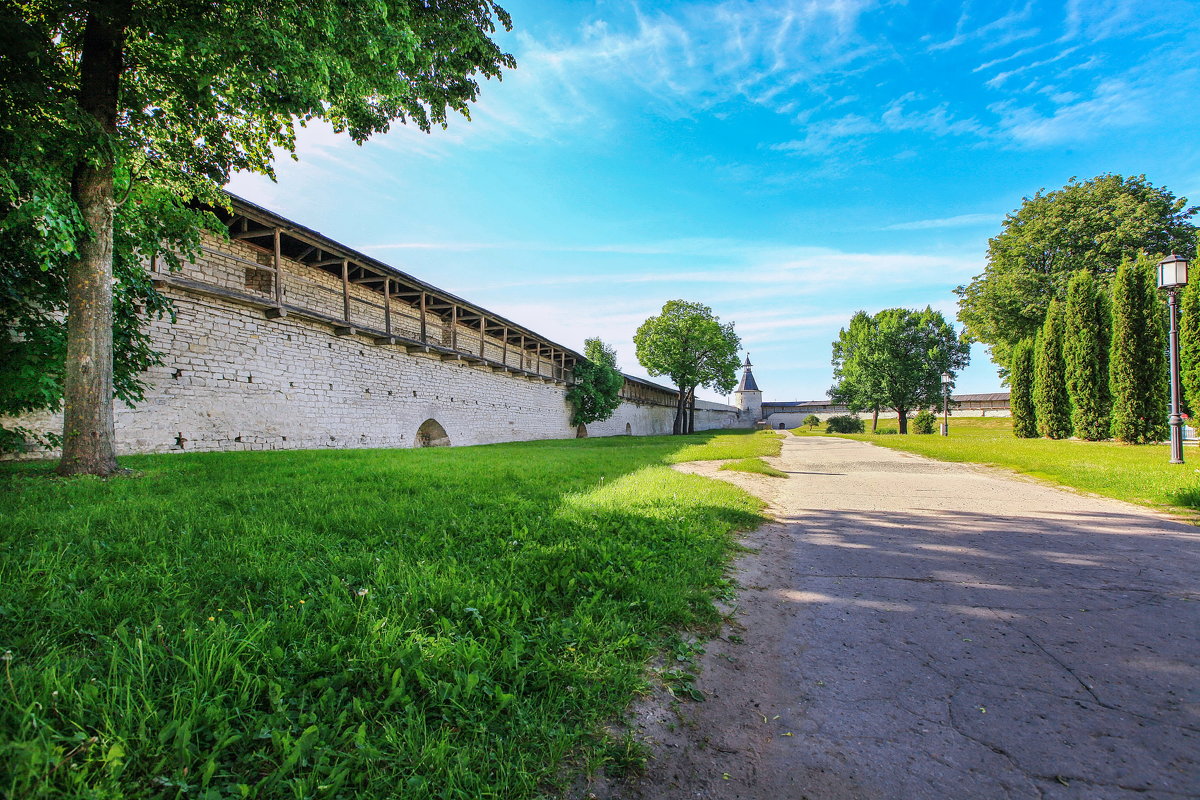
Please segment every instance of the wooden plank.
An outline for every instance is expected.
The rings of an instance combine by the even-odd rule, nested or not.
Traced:
[[[451,304],[451,332],[450,347],[454,350],[458,351],[457,340],[458,316],[458,306],[455,304]]]
[[[341,265],[341,270],[343,293],[343,318],[348,323],[350,322],[349,261],[342,258]]]
[[[391,308],[390,297],[391,279],[385,277],[383,290],[384,300],[384,314],[385,332],[390,336],[392,332],[391,317]]]
[[[232,234],[232,238],[240,240],[265,237],[266,236],[272,235],[274,229],[260,229],[262,230],[248,231],[240,231]]]
[[[283,305],[283,291],[282,289],[283,277],[280,230],[276,227],[273,232],[273,260],[275,271],[275,298],[276,304],[281,310]]]
[[[503,330],[503,341],[501,362],[507,366],[508,350],[508,340],[509,332],[507,326]]]
[[[523,332],[520,337],[520,362],[519,366],[522,371],[526,371],[526,360],[525,337]]]
[[[479,354],[482,358],[485,354],[485,338],[486,334],[485,327],[485,319],[483,315],[480,315],[479,322],[479,334],[480,338],[479,349]]]
[[[427,295],[423,290],[420,294],[420,340],[427,343],[427,322],[426,318],[427,304]]]

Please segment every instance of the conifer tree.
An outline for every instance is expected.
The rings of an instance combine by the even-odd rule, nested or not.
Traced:
[[[1081,439],[1094,441],[1109,438],[1111,399],[1109,391],[1108,351],[1111,338],[1109,312],[1106,297],[1093,275],[1085,270],[1080,270],[1071,279],[1068,286],[1065,309],[1065,334],[1063,349],[1066,373],[1066,386],[1069,396],[1074,434]]]
[[[1027,338],[1019,341],[1013,348],[1009,370],[1010,398],[1014,435],[1020,438],[1037,438],[1037,424],[1033,396],[1035,339]]]
[[[1190,284],[1181,292],[1179,325],[1181,378],[1183,393],[1183,404],[1187,412],[1194,417],[1200,410],[1200,286]]]
[[[1071,434],[1071,407],[1066,385],[1065,365],[1063,349],[1064,331],[1064,316],[1062,304],[1055,300],[1050,303],[1045,321],[1037,339],[1036,361],[1034,375],[1034,404],[1036,412],[1037,430],[1041,436],[1053,439],[1068,438]]]
[[[1168,381],[1166,355],[1165,311],[1153,285],[1151,260],[1143,253],[1135,260],[1124,260],[1114,278],[1112,302],[1112,340],[1110,354],[1110,386],[1113,400],[1112,433],[1115,438],[1130,443],[1161,442],[1167,438],[1167,407]]]

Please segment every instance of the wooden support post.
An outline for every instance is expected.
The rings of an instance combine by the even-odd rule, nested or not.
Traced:
[[[456,304],[451,304],[451,331],[450,348],[456,351],[458,350],[457,343],[458,312],[458,308]]]
[[[273,229],[273,261],[275,273],[275,284],[274,289],[276,305],[282,310],[283,304],[282,279],[283,275],[281,251],[281,237],[279,228]]]
[[[485,317],[481,314],[479,322],[479,334],[480,338],[479,351],[479,357],[485,357],[485,337],[486,333],[485,326]]]
[[[383,289],[384,297],[384,319],[385,333],[390,336],[392,334],[391,317],[390,290],[390,278],[385,277]]]
[[[508,341],[509,331],[506,325],[503,329],[502,361],[507,367],[508,345]]]
[[[343,290],[343,318],[349,325],[350,321],[349,263],[347,259],[342,259],[341,264],[341,270]]]
[[[520,338],[520,363],[519,365],[522,372],[526,372],[526,357],[525,336],[523,333]]]
[[[420,313],[420,339],[423,343],[427,341],[427,325],[426,314],[427,298],[426,294],[423,290],[420,294],[420,303],[419,307]]]

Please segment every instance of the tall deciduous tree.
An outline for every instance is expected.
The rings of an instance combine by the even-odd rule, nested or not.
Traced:
[[[959,316],[971,338],[987,344],[996,364],[1009,364],[1012,347],[1020,340],[1035,335],[1043,323],[1051,299],[1065,300],[1067,284],[1074,271],[1084,268],[1095,275],[1106,292],[1123,258],[1132,258],[1142,251],[1195,256],[1195,225],[1190,221],[1198,209],[1164,188],[1155,187],[1144,178],[1105,174],[1084,182],[1073,179],[1059,191],[1040,191],[1005,218],[1002,232],[990,240],[986,270],[956,291],[960,299]]]
[[[672,432],[679,434],[687,431],[686,410],[688,402],[694,400],[696,388],[703,386],[725,395],[736,385],[736,371],[739,366],[738,351],[740,341],[731,322],[722,324],[709,307],[702,304],[680,300],[666,302],[658,316],[647,319],[639,328],[634,336],[637,358],[652,376],[668,375],[678,389],[677,408]]]
[[[1034,400],[1038,432],[1041,436],[1053,439],[1068,438],[1071,434],[1071,408],[1066,382],[1066,368],[1064,356],[1064,319],[1063,306],[1056,300],[1050,303],[1044,324],[1037,338],[1037,347],[1034,377]]]
[[[941,375],[945,372],[955,374],[969,363],[969,345],[954,330],[941,314],[928,307],[922,311],[896,308],[884,310],[873,316],[858,311],[833,344],[834,385],[829,394],[834,401],[844,403],[854,412],[875,408],[891,408],[897,412],[901,433],[907,433],[907,413],[920,408],[940,404],[943,390]]]
[[[1033,400],[1036,344],[1034,338],[1027,338],[1018,342],[1013,348],[1009,368],[1010,401],[1014,435],[1020,438],[1038,438],[1038,429],[1035,405]]]
[[[1168,383],[1164,313],[1153,279],[1154,263],[1144,254],[1135,259],[1128,259],[1121,263],[1114,281],[1112,295],[1112,339],[1110,353],[1110,385],[1113,399],[1112,435],[1119,440],[1137,444],[1163,441],[1167,436],[1167,407]]]
[[[574,382],[565,397],[573,406],[572,425],[583,425],[608,419],[620,405],[620,391],[624,384],[624,377],[617,369],[615,350],[598,338],[585,339],[584,355],[586,360],[577,362],[573,369]]]
[[[1108,438],[1110,431],[1111,396],[1109,391],[1108,352],[1111,339],[1110,316],[1107,297],[1092,274],[1081,269],[1069,282],[1065,307],[1065,324],[1063,350],[1066,374],[1066,385],[1070,401],[1072,427],[1075,435],[1081,439],[1095,441]]]
[[[176,215],[194,201],[222,204],[219,188],[234,169],[270,174],[274,148],[293,151],[295,124],[321,118],[359,142],[399,121],[414,123],[424,130],[445,122],[450,111],[464,113],[479,93],[475,75],[497,76],[514,62],[490,40],[496,21],[509,28],[509,16],[490,0],[458,0],[452,3],[393,0],[366,3],[205,0],[29,0],[0,10],[5,109],[4,174],[0,229],[25,217],[66,244],[64,276],[52,278],[65,286],[68,307],[63,384],[65,418],[62,473],[110,474],[117,469],[113,439],[113,388],[114,261],[121,262],[118,205],[151,186]],[[183,242],[194,241],[196,218],[189,229],[174,232]],[[35,264],[36,252],[23,260]]]

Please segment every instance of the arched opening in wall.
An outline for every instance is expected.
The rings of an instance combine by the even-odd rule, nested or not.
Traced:
[[[450,446],[450,440],[444,428],[435,420],[431,418],[422,423],[417,432],[415,442],[415,447],[439,447]]]
[[[778,424],[778,429],[782,430],[785,429],[785,423],[781,422],[779,423]]]
[[[625,426],[625,434],[628,435],[632,435],[632,430],[631,423],[627,422]]]
[[[577,428],[576,433],[576,438],[588,438],[588,432],[586,427],[584,424],[580,424]]]

